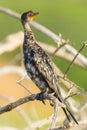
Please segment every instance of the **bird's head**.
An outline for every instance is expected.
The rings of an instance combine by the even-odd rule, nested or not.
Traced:
[[[24,13],[21,15],[21,19],[23,23],[24,22],[30,21],[36,17],[39,13],[37,12],[35,13],[31,11],[29,11]]]

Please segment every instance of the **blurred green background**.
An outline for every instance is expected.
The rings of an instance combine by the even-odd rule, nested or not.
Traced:
[[[8,8],[13,10],[21,14],[22,13],[29,10],[35,11],[40,13],[40,15],[34,20],[45,26],[57,34],[61,33],[63,38],[66,40],[69,39],[73,46],[78,50],[79,50],[82,45],[83,41],[87,41],[87,0],[33,0],[9,0],[0,0],[0,6]],[[23,31],[23,29],[21,23],[15,19],[9,16],[2,13],[0,13],[0,41],[4,40],[5,37],[10,34],[15,33],[21,30]],[[82,88],[86,88],[84,89],[87,90],[87,70],[77,66],[78,65],[73,65],[68,74],[68,77],[78,85]],[[53,46],[57,46],[56,45],[53,41],[43,34],[42,34],[33,28],[32,28],[35,34],[37,40],[44,42],[45,40],[48,44],[52,44]],[[60,58],[54,57],[53,59],[56,64],[56,66],[57,64],[64,73],[66,69],[69,63],[69,62],[66,61]],[[19,48],[12,53],[9,55],[10,54],[5,54],[2,56],[0,56],[1,61],[0,62],[4,62],[3,61],[7,64],[7,59],[10,60],[13,56],[21,50]],[[87,48],[84,48],[84,49],[81,53],[85,55],[87,58]],[[6,63],[5,61],[6,59]]]

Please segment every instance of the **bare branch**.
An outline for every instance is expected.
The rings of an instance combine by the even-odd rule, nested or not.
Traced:
[[[64,44],[62,43],[67,43],[67,41],[63,40],[65,39],[59,38],[61,37],[57,35],[50,30],[43,26],[39,24],[34,21],[31,21],[30,24],[38,30],[42,32],[48,36],[52,39],[59,45]],[[6,8],[0,7],[0,11],[5,13],[15,18],[20,19],[20,14],[17,13],[11,10]],[[73,48],[73,47],[68,44],[69,45],[65,45],[64,48],[67,50],[74,56],[77,54],[77,50]],[[83,55],[79,54],[77,58],[86,68],[87,66],[87,57],[86,59]]]
[[[10,103],[2,107],[0,107],[0,114],[2,114],[6,112],[10,111],[19,106],[30,101],[38,100],[42,101],[47,99],[52,101],[54,108],[54,115],[52,121],[51,128],[50,129],[56,128],[55,127],[56,119],[57,119],[58,105],[62,106],[60,107],[65,107],[65,105],[61,103],[56,99],[55,98],[53,95],[45,93],[39,93],[37,94],[32,94],[23,98],[21,98],[16,101]],[[31,128],[32,128],[32,127],[30,124]],[[69,125],[69,122],[68,123]]]
[[[2,12],[11,16],[19,20],[20,20],[21,16],[20,14],[16,13],[16,12],[9,9],[8,8],[0,7],[0,12]]]
[[[0,108],[0,114],[4,114],[2,113],[10,111],[13,109],[21,105],[30,101],[39,100],[41,101],[46,99],[51,100],[52,100],[53,103],[53,105],[55,101],[54,96],[51,95],[46,93],[39,93],[37,94],[32,94],[23,98],[21,98],[14,102],[8,104],[8,105],[1,107]]]
[[[25,75],[25,76],[21,78],[21,79],[17,81],[18,84],[25,89],[28,93],[28,94],[32,94],[30,90],[24,85],[20,82],[23,81],[26,77],[28,75]]]
[[[29,129],[33,130],[32,125],[32,123],[30,119],[21,107],[21,106],[17,107],[16,109],[21,116],[23,118],[27,125]],[[1,95],[0,93],[0,98],[1,98],[7,101],[12,102],[13,102],[13,98],[5,96],[6,95]]]
[[[21,46],[21,45],[23,42],[23,32],[19,32],[15,34],[12,34],[6,37],[4,41],[0,43],[0,55],[1,55],[6,52],[10,52]],[[66,49],[62,48],[57,52],[56,53],[55,55],[59,57],[61,57],[69,61],[72,61],[73,57],[71,54],[64,50]],[[45,43],[39,42],[38,40],[38,43],[43,49],[52,54],[54,51],[55,53],[56,48],[50,45],[48,45]],[[79,65],[80,66],[84,67],[82,63],[81,63],[77,58],[74,63]],[[61,44],[59,48],[62,46]]]
[[[57,116],[56,112],[57,114],[58,106],[58,102],[57,104],[58,100],[56,99],[55,101],[55,97],[49,94],[45,93],[40,93],[36,94],[32,94],[29,96],[22,98],[21,98],[18,100],[14,102],[12,102],[5,106],[1,107],[0,108],[0,114],[2,114],[6,112],[10,111],[15,108],[19,106],[20,105],[21,105],[30,101],[38,100],[42,101],[46,99],[51,100],[54,106],[54,114],[51,127],[52,128],[56,127],[55,126]]]
[[[36,95],[32,94],[32,95],[22,98],[14,102],[8,104],[8,105],[1,107],[0,108],[0,114],[2,114],[6,112],[10,111],[18,106],[24,104],[22,103],[26,103],[26,102],[35,100],[37,96],[37,93]]]

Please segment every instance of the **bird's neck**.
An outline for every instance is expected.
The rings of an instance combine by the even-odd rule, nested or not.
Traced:
[[[29,44],[34,44],[35,42],[34,34],[33,33],[27,21],[24,25],[24,39],[27,41],[24,43]]]

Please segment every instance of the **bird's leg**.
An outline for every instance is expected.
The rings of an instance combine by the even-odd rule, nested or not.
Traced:
[[[25,79],[27,76],[26,74],[25,76],[18,80],[17,83],[21,86],[26,90],[27,90],[28,93],[31,94],[33,94],[28,90],[30,89],[27,89],[27,87],[21,83],[24,79],[25,81]]]
[[[45,101],[47,93],[48,92],[47,89],[43,91],[42,90],[39,94],[38,92],[36,99],[37,97],[37,100],[41,100],[44,105],[45,103],[44,99]]]

